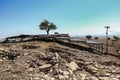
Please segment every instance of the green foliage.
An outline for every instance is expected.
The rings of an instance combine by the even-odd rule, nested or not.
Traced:
[[[41,23],[39,26],[40,30],[46,30],[47,34],[48,35],[49,35],[49,31],[52,30],[53,30],[57,29],[56,25],[53,23],[48,22],[50,21],[45,20],[42,22]]]
[[[94,37],[95,41],[96,40],[100,39],[98,37]]]
[[[86,39],[90,40],[92,37],[91,35],[86,35]]]
[[[112,38],[109,37],[106,39],[110,40]]]
[[[114,36],[112,37],[116,40],[120,39],[116,36]]]

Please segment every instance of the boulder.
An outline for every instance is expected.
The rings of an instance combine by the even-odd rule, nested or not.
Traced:
[[[53,66],[50,64],[45,64],[41,66],[40,65],[39,70],[45,70],[50,68],[51,67]]]
[[[0,63],[1,62],[4,60],[0,59]]]
[[[85,80],[86,74],[80,73],[81,79],[81,80]]]
[[[112,80],[119,80],[120,78],[112,78]]]
[[[109,77],[99,77],[99,80],[114,80]]]
[[[63,71],[63,75],[66,76],[64,75],[69,75],[69,72],[67,71]]]
[[[34,68],[30,68],[26,70],[29,72],[30,73],[34,71]]]
[[[66,64],[66,66],[70,68],[72,71],[73,69],[73,71],[78,69],[79,67],[74,61],[70,61],[72,62]]]
[[[89,78],[92,80],[99,80],[99,79],[93,76]]]

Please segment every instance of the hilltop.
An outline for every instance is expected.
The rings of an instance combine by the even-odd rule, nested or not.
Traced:
[[[29,41],[29,42],[9,43],[4,44],[0,44],[0,80],[14,80],[12,79],[19,80],[64,80],[62,79],[69,80],[107,80],[111,79],[112,80],[119,80],[120,78],[120,58],[115,56],[102,54],[99,54],[88,51],[84,49],[79,49],[74,47],[68,46],[55,42],[35,41]],[[79,44],[82,45],[80,43],[76,43],[79,45]]]

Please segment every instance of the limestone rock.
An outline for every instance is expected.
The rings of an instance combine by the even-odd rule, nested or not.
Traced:
[[[66,76],[64,75],[69,75],[69,72],[67,71],[63,71],[63,75]]]
[[[45,64],[41,66],[40,65],[39,70],[42,70],[50,68],[52,65],[50,64]]]
[[[73,71],[78,69],[80,67],[73,61],[72,61],[69,63],[65,65],[70,68],[72,71],[73,69]]]
[[[80,73],[81,79],[81,80],[85,80],[86,74]]]

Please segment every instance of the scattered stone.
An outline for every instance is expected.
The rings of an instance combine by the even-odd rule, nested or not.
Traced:
[[[28,45],[22,45],[23,49],[38,49],[39,47],[40,46]]]
[[[99,79],[93,76],[89,79],[92,80],[99,80]]]
[[[4,60],[0,59],[1,62]]]
[[[104,66],[103,66],[99,64],[95,64],[95,67],[100,69],[104,69]]]
[[[65,76],[71,74],[67,71],[63,71],[63,75]]]
[[[109,77],[99,77],[100,80],[120,80],[116,78],[114,79],[113,77],[113,79]]]
[[[105,73],[106,76],[110,76],[112,74],[109,73]]]
[[[39,67],[40,72],[41,71],[48,70],[49,68],[49,71],[51,66],[52,68],[52,65],[50,64],[45,64]]]
[[[80,67],[73,61],[72,61],[69,63],[65,65],[70,68],[70,69],[74,71],[78,69]]]
[[[34,71],[34,68],[30,68],[26,70],[29,72],[30,73]]]
[[[86,74],[84,74],[80,73],[81,79],[81,80],[85,80]]]
[[[119,74],[115,76],[116,78],[120,79],[120,74]]]
[[[40,80],[40,78],[39,77],[35,77],[34,80]]]
[[[112,80],[120,80],[120,78],[112,78]]]

